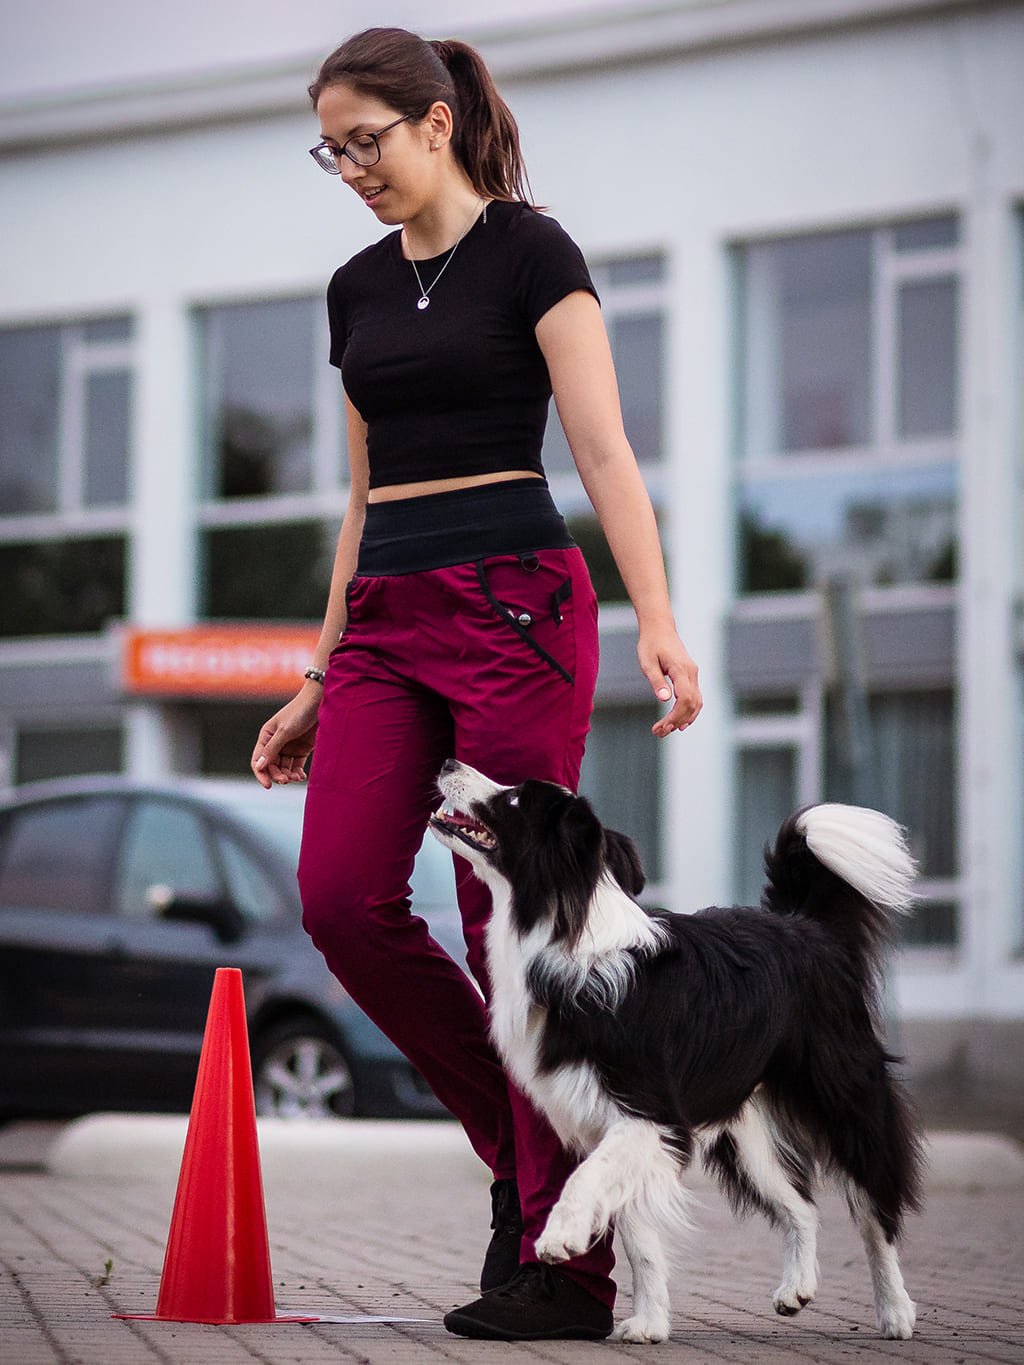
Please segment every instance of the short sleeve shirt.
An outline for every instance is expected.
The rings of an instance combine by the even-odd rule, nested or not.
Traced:
[[[415,262],[430,304],[420,310],[421,291],[412,263],[403,256],[398,230],[361,252],[334,273],[327,294],[332,364],[340,368],[347,394],[367,424],[370,487],[507,470],[542,471],[541,452],[551,390],[548,370],[534,332],[538,321],[559,301],[579,289],[598,297],[580,249],[555,220],[521,203],[491,202],[451,255]]]

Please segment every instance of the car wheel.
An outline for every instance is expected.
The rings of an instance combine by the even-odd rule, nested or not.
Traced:
[[[347,1117],[355,1113],[356,1095],[352,1070],[338,1037],[326,1024],[312,1018],[299,1018],[277,1025],[258,1037],[253,1046],[253,1074],[256,1112],[261,1116],[321,1118]]]

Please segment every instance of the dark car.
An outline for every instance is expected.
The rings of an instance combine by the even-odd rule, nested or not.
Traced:
[[[257,1106],[260,1114],[436,1116],[446,1112],[420,1077],[334,979],[302,930],[295,874],[304,790],[297,786],[265,792],[254,783],[183,779],[165,786],[100,777],[41,784],[0,797],[0,1115],[83,1113],[100,1109],[181,1112],[189,1108],[214,974],[218,966],[238,966],[243,972]],[[417,860],[413,881],[416,908],[456,959],[465,961],[450,856],[429,838]]]

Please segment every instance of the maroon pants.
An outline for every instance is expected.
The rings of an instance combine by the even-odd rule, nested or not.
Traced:
[[[348,625],[328,667],[308,794],[299,875],[305,926],[333,972],[361,1007],[412,1062],[463,1126],[475,1150],[497,1178],[517,1178],[524,1219],[523,1260],[536,1259],[533,1244],[574,1163],[544,1120],[505,1076],[490,1040],[484,1000],[410,907],[409,876],[430,815],[440,802],[435,782],[445,758],[453,756],[505,784],[539,776],[576,789],[590,717],[598,663],[595,595],[580,551],[574,548],[495,556],[476,563],[380,577],[356,576],[348,588]],[[489,994],[484,939],[490,895],[463,859],[455,858],[457,890],[471,970],[486,998]],[[614,1298],[610,1237],[565,1267],[587,1290],[610,1305]]]

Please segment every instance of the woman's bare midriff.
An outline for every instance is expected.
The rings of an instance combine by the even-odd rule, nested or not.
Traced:
[[[542,478],[536,471],[524,470],[511,470],[494,473],[406,483],[370,489],[367,499],[369,504],[417,497],[437,493],[481,486],[506,481],[527,478]]]

